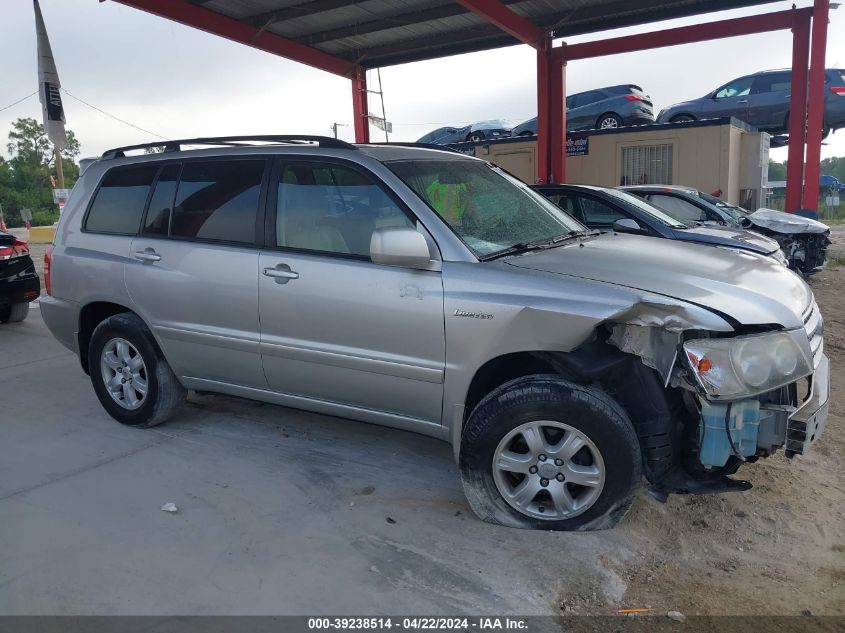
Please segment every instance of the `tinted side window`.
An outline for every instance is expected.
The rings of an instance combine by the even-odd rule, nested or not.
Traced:
[[[769,73],[759,76],[754,79],[753,88],[752,92],[755,94],[775,92],[788,92],[791,88],[791,76],[789,72],[783,73]]]
[[[86,231],[132,235],[137,234],[150,188],[159,166],[154,164],[144,166],[113,169],[106,174],[102,181],[89,210],[85,225]]]
[[[333,164],[303,163],[285,165],[278,186],[276,228],[276,242],[278,246],[314,251],[365,256],[369,258],[371,237],[374,229],[390,227],[413,227],[413,223],[389,196],[367,176],[351,168]]]
[[[617,220],[624,218],[626,216],[608,204],[600,200],[590,197],[581,197],[580,202],[585,221],[588,226],[598,225],[599,226],[610,226]]]
[[[657,207],[665,211],[672,217],[682,222],[690,223],[693,222],[703,222],[708,219],[704,211],[693,204],[678,197],[659,194],[653,194],[648,196],[648,200]]]
[[[145,224],[142,230],[142,234],[167,236],[169,233],[171,213],[176,192],[180,167],[179,163],[165,165],[159,175],[147,212]]]
[[[585,224],[579,205],[577,205],[575,199],[569,194],[554,194],[547,197],[558,206],[570,215],[579,221]]]
[[[265,166],[265,160],[234,160],[230,161],[187,162],[183,165],[172,215],[170,236],[253,244],[255,240],[255,228],[262,178]]]
[[[591,104],[601,100],[605,98],[605,95],[601,92],[597,90],[593,90],[573,95],[571,99],[567,99],[567,108],[576,108]]]

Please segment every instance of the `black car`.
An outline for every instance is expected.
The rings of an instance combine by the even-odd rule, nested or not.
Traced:
[[[653,106],[649,96],[643,92],[639,86],[631,84],[623,84],[578,93],[567,96],[566,105],[567,131],[590,129],[612,129],[624,126],[648,124],[654,123]],[[512,132],[512,136],[531,136],[537,134],[537,117],[519,124]]]
[[[40,282],[30,255],[28,244],[5,232],[0,232],[0,323],[18,322],[25,319],[29,310],[29,303],[40,296]]]
[[[676,219],[638,197],[616,189],[582,185],[535,185],[534,188],[550,199],[570,215],[590,228],[605,231],[613,230],[701,244],[745,250],[768,256],[786,266],[786,261],[776,241],[744,229],[715,226],[696,226]]]
[[[659,185],[639,185],[620,188],[644,199],[679,221],[696,224],[717,225],[747,229],[777,241],[789,263],[790,268],[807,276],[823,268],[826,260],[827,248],[830,243],[830,227],[818,221],[791,213],[762,208],[752,212],[727,203],[719,198],[688,187]]]

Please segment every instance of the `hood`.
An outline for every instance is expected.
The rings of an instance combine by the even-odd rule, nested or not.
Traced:
[[[599,281],[666,296],[702,306],[727,315],[743,325],[777,324],[787,328],[802,327],[802,316],[812,300],[812,292],[800,277],[772,259],[750,253],[690,244],[672,240],[633,235],[611,233],[558,247],[507,258],[506,263],[520,268]]]
[[[830,231],[830,227],[822,222],[793,214],[765,208],[761,209],[747,216],[748,221],[755,225],[777,233],[792,234],[809,233],[822,234]]]
[[[474,123],[470,126],[472,131],[479,130],[494,130],[492,129],[503,130],[510,129],[503,121],[499,120],[487,120]]]
[[[692,110],[698,108],[698,104],[694,101],[689,101],[685,102],[682,102],[670,105],[660,111],[658,117],[663,122],[667,122],[664,120],[675,114],[680,110]]]
[[[722,245],[730,247],[744,249],[768,255],[777,251],[780,247],[776,241],[770,238],[751,231],[739,228],[716,225],[704,225],[683,229],[677,229],[678,236],[683,240]]]

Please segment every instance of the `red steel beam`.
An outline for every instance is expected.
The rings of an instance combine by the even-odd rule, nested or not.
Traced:
[[[807,107],[807,92],[810,34],[810,17],[802,15],[792,28],[793,36],[791,88],[788,132],[789,138],[786,183],[785,212],[794,212],[801,208],[804,175],[805,119]]]
[[[537,105],[537,111],[536,178],[536,184],[548,184],[551,179],[551,152],[550,141],[551,137],[550,130],[551,126],[550,77],[552,62],[552,40],[548,36],[543,46],[536,51]]]
[[[810,60],[807,123],[807,141],[802,209],[818,211],[820,182],[820,159],[825,100],[825,54],[827,35],[829,8],[829,0],[815,0],[813,9],[812,34]]]
[[[184,0],[115,0],[122,4],[148,12],[219,36],[335,74],[350,77],[354,71],[354,64],[348,61],[295,41],[212,11]]]
[[[369,130],[368,93],[367,91],[366,70],[358,65],[354,71],[351,82],[352,86],[353,115],[355,143],[370,143]]]
[[[558,59],[550,58],[550,86],[549,90],[550,106],[550,123],[549,130],[550,136],[549,147],[551,158],[551,182],[555,184],[562,184],[566,182],[566,110],[565,106],[566,96],[566,89],[565,77],[566,65]]]
[[[542,46],[548,34],[527,19],[521,16],[497,0],[456,0],[459,4],[520,41],[538,49]]]
[[[791,28],[802,15],[809,16],[813,14],[813,8],[788,10],[676,28],[569,45],[556,49],[556,55],[568,61],[651,49],[723,38],[760,33]]]

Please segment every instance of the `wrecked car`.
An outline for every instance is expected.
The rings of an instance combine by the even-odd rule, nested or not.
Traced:
[[[807,276],[822,269],[825,265],[827,248],[830,243],[830,227],[810,218],[765,208],[752,212],[726,202],[717,197],[688,187],[656,185],[636,185],[619,188],[645,199],[681,221],[733,227],[746,229],[775,240],[791,268]]]
[[[725,248],[730,248],[765,254],[785,266],[789,263],[776,241],[751,231],[735,227],[714,226],[683,222],[675,218],[639,197],[617,189],[584,185],[562,184],[541,184],[531,186],[547,197],[569,214],[588,227],[595,230],[633,233]]]
[[[45,261],[48,295],[40,302],[44,320],[57,339],[77,354],[103,408],[121,424],[149,428],[177,415],[188,390],[225,394],[422,433],[451,442],[468,502],[482,520],[513,527],[564,530],[610,528],[626,514],[644,475],[654,496],[746,490],[750,484],[731,477],[739,467],[780,451],[799,456],[818,440],[827,418],[829,365],[823,349],[821,316],[810,288],[799,277],[767,256],[729,249],[714,258],[714,248],[645,236],[590,231],[537,192],[488,162],[455,153],[412,147],[349,144],[325,137],[266,136],[170,141],[166,153],[132,155],[148,145],[114,149],[89,165],[71,193]]]

